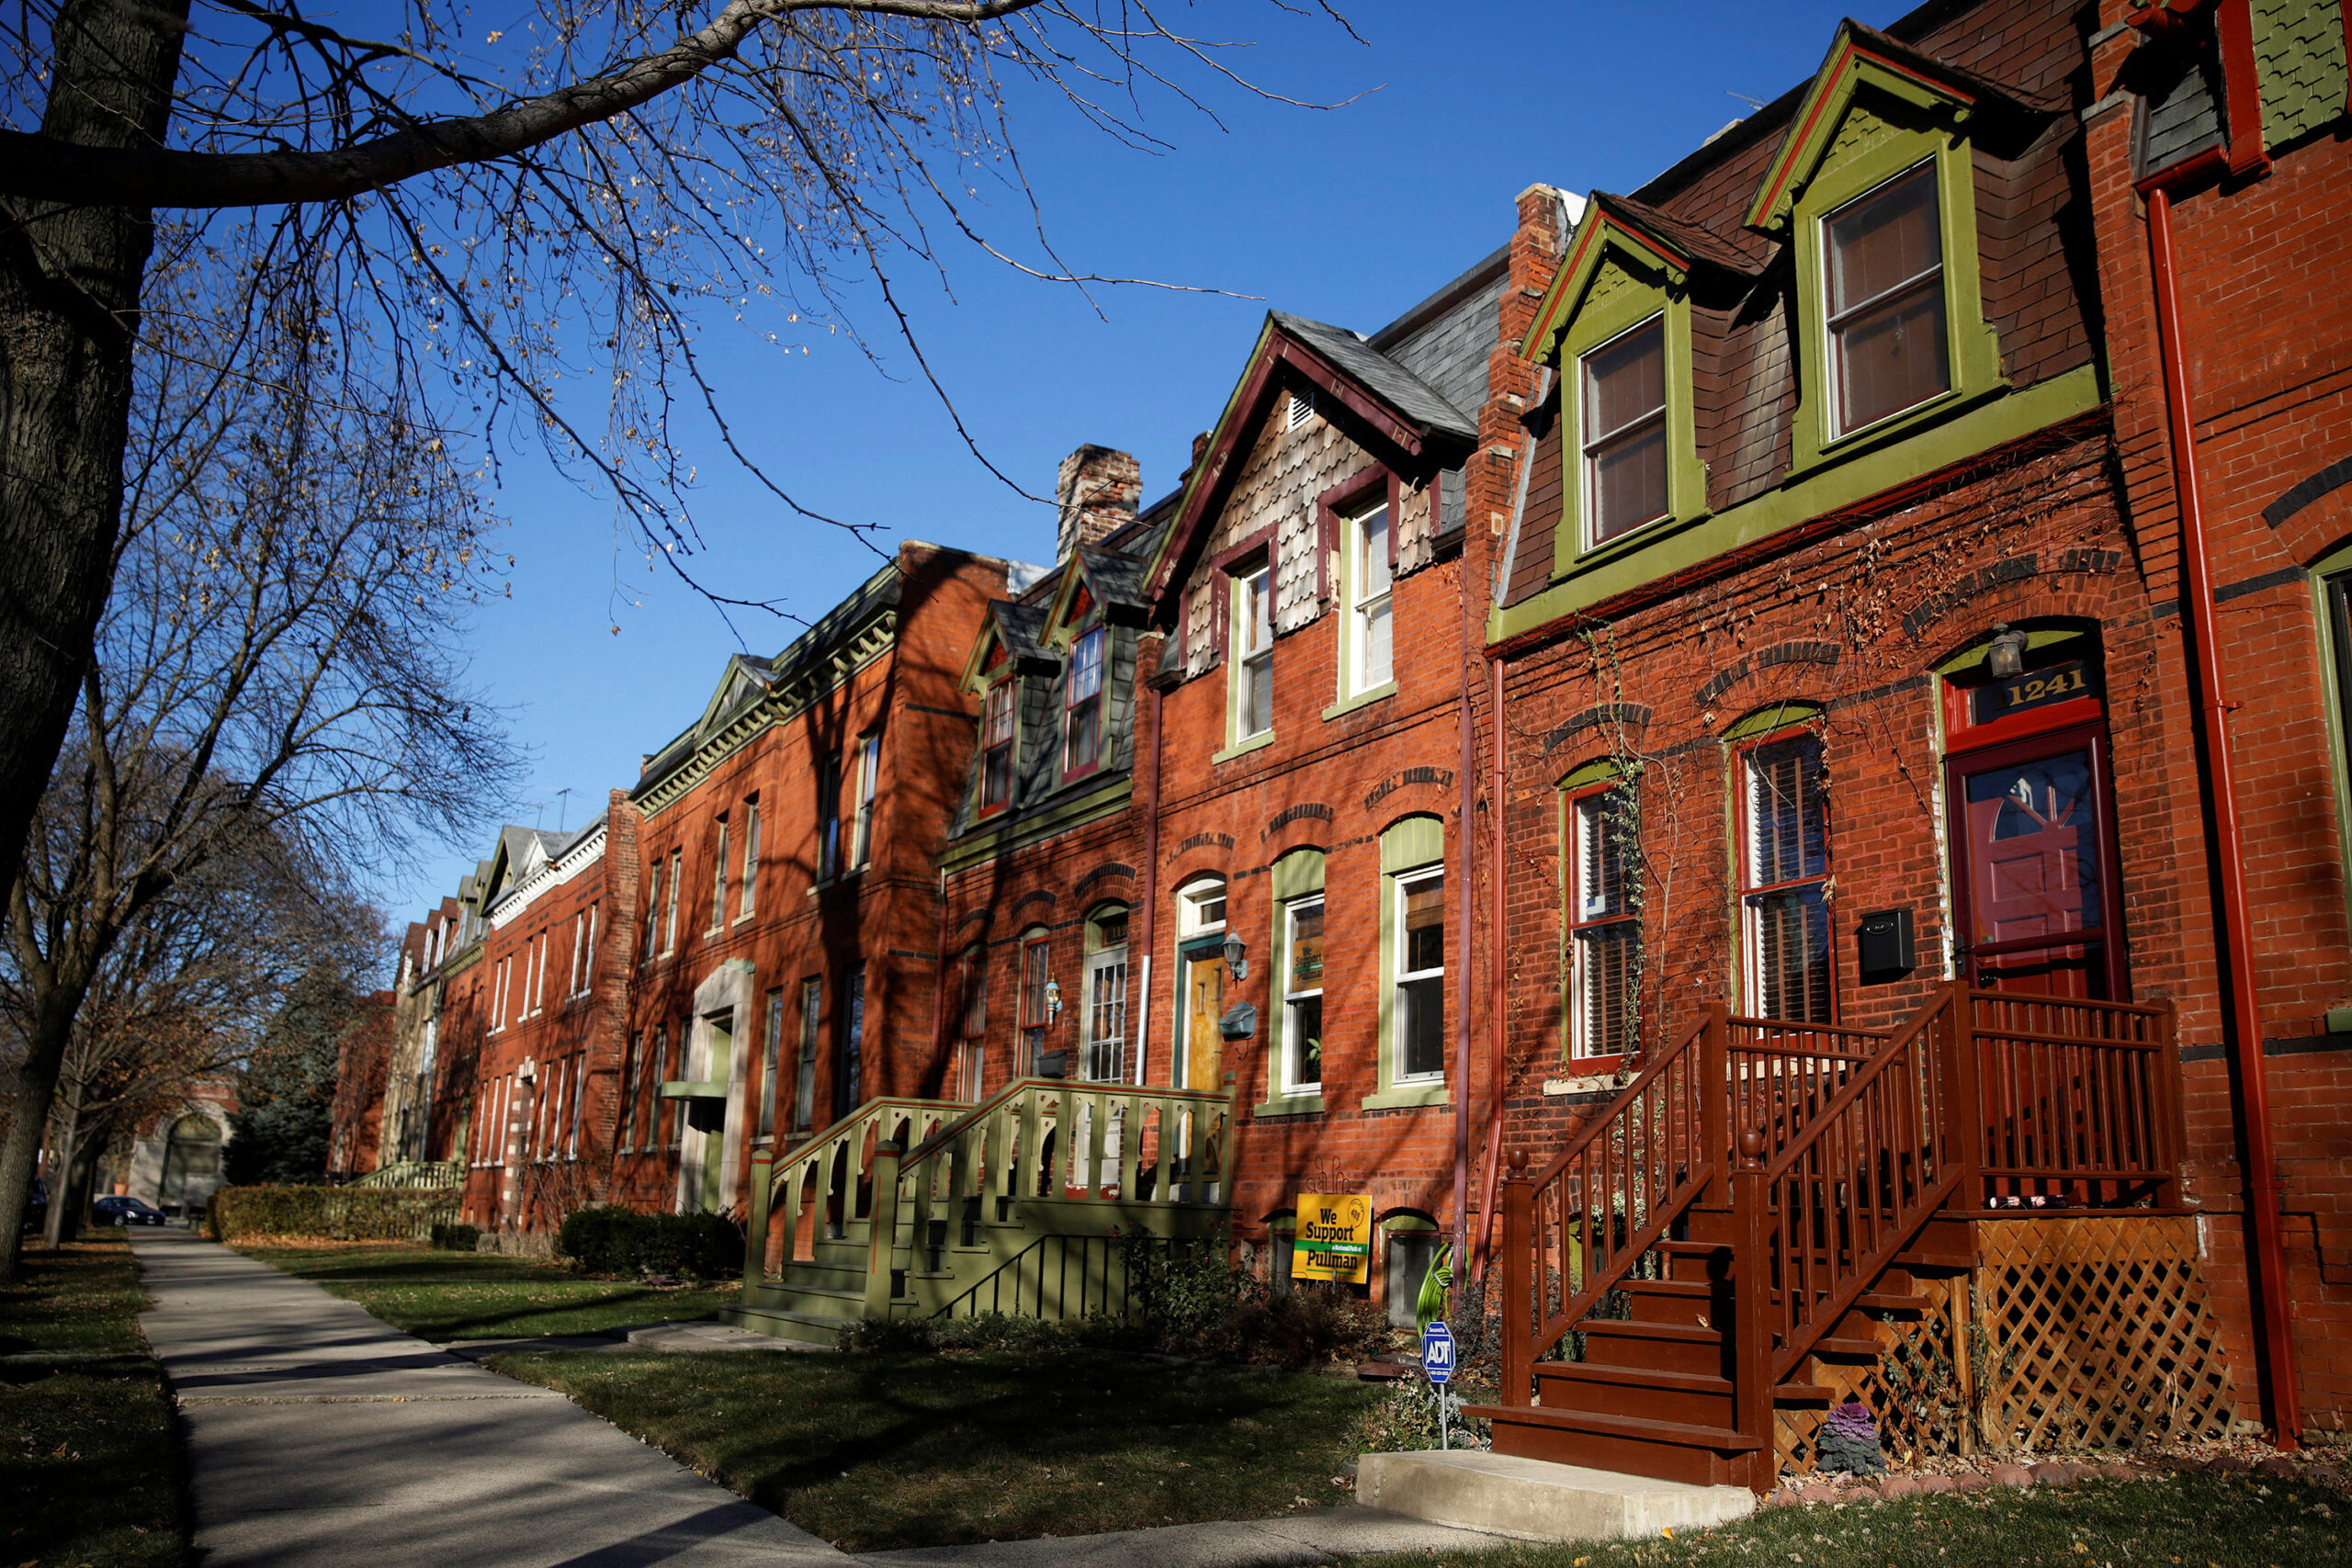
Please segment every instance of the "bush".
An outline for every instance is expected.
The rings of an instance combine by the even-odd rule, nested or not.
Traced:
[[[221,1188],[213,1193],[207,1209],[207,1227],[213,1239],[227,1243],[266,1235],[345,1240],[425,1241],[435,1227],[455,1223],[458,1193],[457,1189],[390,1189],[259,1186]]]
[[[558,1248],[588,1272],[607,1275],[649,1274],[718,1279],[741,1272],[744,1255],[744,1237],[738,1228],[718,1213],[647,1214],[618,1205],[594,1205],[575,1211],[564,1219],[557,1238]]]
[[[1301,1282],[1283,1293],[1267,1293],[1238,1303],[1222,1319],[1209,1338],[1209,1348],[1226,1359],[1286,1368],[1306,1368],[1334,1359],[1363,1358],[1383,1349],[1388,1333],[1385,1314],[1378,1305],[1340,1292]]]
[[[457,1252],[475,1252],[482,1231],[480,1226],[464,1224],[435,1224],[430,1229],[430,1246],[435,1249]]]

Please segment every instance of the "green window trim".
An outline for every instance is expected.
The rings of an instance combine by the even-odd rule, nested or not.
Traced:
[[[1874,449],[2006,389],[1996,332],[1983,318],[1973,154],[1965,133],[1966,107],[1949,99],[1911,92],[1876,91],[1863,96],[1859,85],[1886,86],[1882,78],[1864,73],[1843,104],[1815,171],[1798,179],[1784,220],[1795,252],[1800,402],[1792,424],[1792,478],[1856,452]],[[1936,172],[1950,384],[1943,393],[1848,432],[1836,430],[1830,381],[1824,220],[1838,208],[1929,162]],[[1842,155],[1837,149],[1849,122],[1863,144]]]
[[[2324,690],[2322,708],[2329,741],[2340,864],[2352,865],[2352,733],[2346,733],[2347,708],[2352,706],[2352,648],[2346,647],[2329,600],[2331,580],[2352,575],[2352,542],[2324,556],[2308,570]],[[2352,920],[2352,881],[2347,881],[2345,894],[2347,922]],[[2329,1013],[2329,1029],[2335,1032],[2335,1014]]]
[[[1444,1076],[1399,1081],[1396,1073],[1394,1020],[1400,932],[1398,926],[1398,886],[1400,878],[1434,870],[1446,873],[1444,824],[1439,817],[1420,815],[1403,818],[1382,831],[1379,926],[1379,969],[1376,984],[1376,1089],[1360,1101],[1363,1111],[1451,1105],[1451,1085]],[[1448,886],[1448,921],[1460,918],[1459,891]],[[1459,977],[1448,972],[1446,991],[1458,990]]]
[[[1962,675],[1984,664],[1989,657],[1992,638],[1990,633],[1979,637],[1972,647],[1934,667],[1937,675],[1948,678]],[[2028,628],[2028,651],[2038,650],[2056,644],[2086,637],[2091,634],[2078,626],[2041,628]]]
[[[1806,700],[1788,699],[1759,707],[1724,731],[1721,739],[1728,744],[1763,737],[1780,729],[1794,727],[1823,715],[1826,711],[1823,704]]]
[[[1706,514],[1706,476],[1696,452],[1691,321],[1685,270],[1656,253],[1630,243],[1611,225],[1606,225],[1589,255],[1562,278],[1566,316],[1548,345],[1546,362],[1558,370],[1562,513],[1554,535],[1553,576],[1557,579],[1585,563],[1636,551],[1662,532],[1698,520]],[[1663,321],[1664,385],[1666,406],[1668,512],[1609,541],[1587,544],[1581,360],[1586,354],[1655,319]]]

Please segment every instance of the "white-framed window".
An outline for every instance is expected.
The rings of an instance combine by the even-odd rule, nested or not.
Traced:
[[[1666,515],[1668,512],[1664,320],[1660,315],[1634,326],[1580,355],[1581,468],[1589,547],[1602,544]]]
[[[1127,1058],[1127,910],[1123,908],[1098,913],[1089,923],[1085,981],[1086,1046],[1080,1075],[1089,1081],[1125,1081],[1129,1076]]]
[[[1951,387],[1937,167],[1931,158],[1820,218],[1826,294],[1824,315],[1837,433],[1850,433],[1933,399]]]
[[[1106,634],[1102,627],[1095,627],[1080,636],[1071,646],[1068,677],[1062,773],[1073,776],[1091,770],[1099,761],[1102,731],[1103,668]]]
[[[1272,575],[1270,566],[1261,565],[1237,574],[1232,581],[1235,657],[1233,662],[1233,739],[1239,742],[1271,731],[1273,726],[1273,669]]]
[[[662,953],[666,954],[675,952],[677,932],[677,920],[680,888],[683,878],[683,848],[673,850],[669,861],[669,872],[664,909]]]
[[[850,860],[852,867],[863,867],[871,863],[880,771],[881,736],[877,729],[860,738],[857,748],[857,794]]]
[[[1279,1094],[1313,1096],[1321,1090],[1322,1021],[1324,972],[1324,897],[1319,894],[1292,900],[1283,909],[1284,930],[1283,974],[1279,976],[1282,1002]]]
[[[662,899],[664,860],[657,854],[651,863],[644,926],[643,961],[650,961],[661,950],[660,940]]]
[[[1396,963],[1393,1002],[1394,1083],[1430,1081],[1443,1077],[1446,919],[1445,874],[1441,866],[1399,875],[1393,879],[1396,925]]]
[[[1391,510],[1385,498],[1345,520],[1345,540],[1348,552],[1349,631],[1345,694],[1353,695],[1383,686],[1393,679],[1392,592],[1393,588]]]
[[[1021,954],[1019,1016],[1023,1059],[1019,1070],[1027,1075],[1038,1074],[1051,1021],[1048,1008],[1051,958],[1049,935],[1042,927],[1023,935]]]
[[[754,796],[747,800],[744,808],[744,843],[738,919],[749,919],[754,914],[761,851],[761,818],[759,799]]]
[[[1762,741],[1742,752],[1744,818],[1741,904],[1747,1009],[1758,1016],[1818,1023],[1833,1022],[1832,955],[1829,927],[1827,809],[1823,742],[1817,735],[1805,733]]]
[[[579,1134],[584,1098],[585,1059],[584,1053],[571,1057],[571,1070],[568,1127],[565,1146],[567,1160],[577,1160],[579,1156]]]
[[[820,841],[819,880],[830,881],[841,873],[842,845],[841,806],[844,758],[841,752],[829,750],[821,755],[818,779],[818,807]]]
[[[511,959],[502,958],[498,962],[494,974],[492,1015],[492,1032],[502,1032],[506,1025],[505,1008]]]
[[[959,998],[958,1056],[954,1080],[956,1098],[976,1103],[981,1097],[984,1077],[985,1041],[988,1013],[988,953],[985,943],[975,942],[959,958],[958,995]]]
[[[619,1133],[619,1153],[632,1152],[637,1145],[640,1082],[645,1067],[643,1034],[635,1032],[628,1036],[625,1064]]]
[[[729,851],[729,822],[724,815],[716,823],[710,912],[708,931],[715,933],[725,926]]]
[[[1642,965],[1642,933],[1637,895],[1638,858],[1633,840],[1638,829],[1638,813],[1630,784],[1614,779],[1571,797],[1570,809],[1574,844],[1568,921],[1572,1055],[1584,1057],[1621,1055],[1639,1049],[1636,985]]]
[[[1210,879],[1187,886],[1179,892],[1180,936],[1189,937],[1224,931],[1227,924],[1227,895],[1226,884],[1222,880]]]
[[[781,1088],[778,1078],[782,1036],[785,1025],[785,988],[778,987],[766,991],[762,1047],[762,1063],[757,1137],[772,1138],[777,1123],[777,1107]]]
[[[1014,791],[1015,758],[1015,680],[1007,676],[988,689],[984,698],[981,811],[985,813],[1001,809],[1010,804]]]
[[[803,980],[801,990],[801,1021],[796,1065],[793,1125],[797,1132],[809,1132],[813,1124],[821,1007],[821,980],[814,976]]]

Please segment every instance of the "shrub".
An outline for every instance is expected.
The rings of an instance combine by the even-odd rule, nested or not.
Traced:
[[[257,1186],[221,1188],[212,1194],[207,1211],[207,1226],[213,1239],[223,1242],[268,1235],[343,1240],[426,1241],[435,1227],[454,1223],[458,1194],[457,1189],[397,1189]]]
[[[430,1229],[430,1246],[435,1249],[457,1252],[472,1252],[477,1250],[481,1232],[479,1226],[464,1224],[435,1224]]]
[[[620,1205],[595,1205],[575,1211],[564,1219],[556,1241],[560,1250],[590,1273],[623,1275],[639,1273],[716,1279],[741,1272],[744,1255],[744,1237],[736,1226],[717,1213],[645,1214]]]
[[[1305,1368],[1339,1357],[1362,1357],[1382,1348],[1388,1331],[1384,1312],[1373,1303],[1333,1290],[1301,1282],[1286,1292],[1263,1294],[1238,1303],[1224,1316],[1210,1337],[1209,1348],[1227,1359],[1285,1368]]]

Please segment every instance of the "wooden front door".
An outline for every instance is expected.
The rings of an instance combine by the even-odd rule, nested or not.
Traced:
[[[1964,976],[1980,987],[2093,998],[2118,998],[2123,990],[2115,850],[2104,735],[2094,727],[2073,728],[1951,757],[1948,762],[1956,898]]]
[[[1185,1088],[1216,1089],[1221,1082],[1223,1043],[1218,1026],[1224,1010],[1222,1002],[1225,964],[1218,950],[1189,955],[1184,961],[1185,1001]]]

